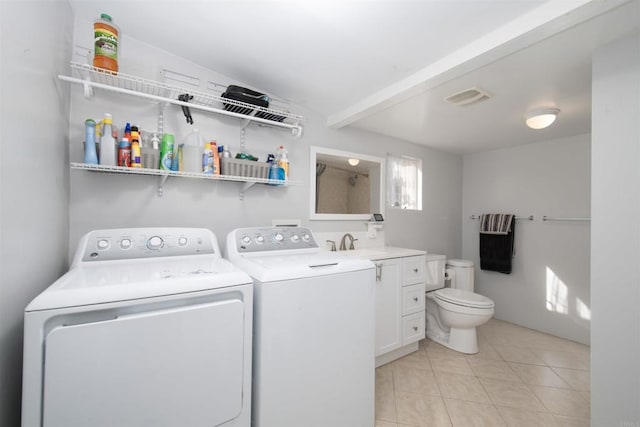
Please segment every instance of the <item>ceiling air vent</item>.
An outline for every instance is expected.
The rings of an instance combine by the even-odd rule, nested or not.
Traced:
[[[475,87],[447,96],[444,100],[451,103],[455,105],[461,106],[468,105],[489,99],[492,96],[487,92]]]

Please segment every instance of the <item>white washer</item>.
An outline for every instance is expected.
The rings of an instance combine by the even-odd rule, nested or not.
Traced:
[[[252,282],[250,277],[222,258],[215,236],[210,230],[183,228],[134,228],[92,231],[81,239],[69,271],[31,302],[26,308],[25,321],[22,427],[80,427],[201,426],[250,427],[251,413]]]
[[[253,427],[370,427],[374,426],[375,340],[375,271],[372,261],[345,257],[337,253],[321,251],[310,230],[302,227],[238,228],[227,236],[227,258],[254,278],[254,310]]]

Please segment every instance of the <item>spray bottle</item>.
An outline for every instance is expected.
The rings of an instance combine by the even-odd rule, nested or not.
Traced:
[[[284,177],[281,179],[285,180],[288,180],[289,176],[289,162],[287,158],[287,155],[288,151],[283,147],[285,146],[279,146],[277,153],[277,159],[278,165],[282,168],[284,172]]]
[[[150,145],[148,144],[145,146],[141,147],[142,157],[142,164],[143,168],[155,169],[159,169],[160,149],[160,140],[156,133],[153,133],[151,138]]]
[[[275,180],[284,181],[285,177],[284,168],[280,167],[278,159],[272,154],[268,154],[268,158],[267,162],[270,163],[270,166],[268,174],[268,179]],[[280,183],[271,183],[268,185],[283,185]]]

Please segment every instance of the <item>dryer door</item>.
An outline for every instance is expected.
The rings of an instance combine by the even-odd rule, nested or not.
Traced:
[[[242,406],[244,317],[244,303],[238,299],[215,302],[124,316],[109,320],[54,328],[47,334],[45,346],[43,426],[80,426],[104,427],[149,426],[216,426],[239,415]]]

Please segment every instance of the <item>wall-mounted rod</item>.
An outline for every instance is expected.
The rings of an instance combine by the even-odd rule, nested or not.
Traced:
[[[591,221],[591,218],[579,217],[553,217],[543,216],[541,221]]]
[[[532,221],[534,220],[534,216],[532,215],[525,217],[515,217],[516,220],[527,220]],[[480,219],[481,216],[479,215],[472,215],[471,214],[470,219],[475,220]]]

